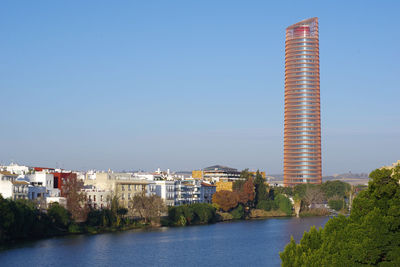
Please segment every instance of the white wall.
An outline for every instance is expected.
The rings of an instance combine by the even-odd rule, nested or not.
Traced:
[[[0,194],[1,194],[3,198],[11,198],[12,196],[12,182],[8,180],[0,180]]]
[[[29,175],[30,181],[33,182],[41,182],[43,186],[45,186],[47,190],[50,190],[54,188],[54,175],[50,173],[42,172],[36,172],[33,174]]]

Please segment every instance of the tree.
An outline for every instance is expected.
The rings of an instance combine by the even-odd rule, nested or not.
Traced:
[[[180,206],[174,207],[169,207],[168,210],[168,218],[170,222],[174,225],[180,226],[184,226],[191,223],[193,220],[195,216],[192,208],[191,205],[184,205]]]
[[[269,194],[267,189],[267,185],[265,183],[265,179],[264,179],[258,169],[256,175],[254,182],[255,188],[255,205],[256,205],[261,201],[270,199],[269,198]]]
[[[241,189],[238,193],[239,199],[239,203],[241,203],[245,206],[249,206],[254,200],[255,196],[255,192],[254,188],[253,179],[250,177],[243,185],[243,186]]]
[[[214,221],[216,213],[215,214],[216,209],[210,204],[204,203],[195,203],[190,205],[192,210],[194,214],[194,218],[193,222],[199,224],[204,224],[209,223]]]
[[[285,196],[281,194],[279,194],[274,198],[275,206],[277,207],[282,211],[286,213],[287,215],[291,215],[292,213],[293,206],[290,200]]]
[[[269,211],[274,208],[274,201],[272,200],[263,200],[259,201],[256,207],[257,209],[261,209],[267,211]]]
[[[85,193],[80,190],[83,188],[83,181],[79,180],[74,176],[70,175],[70,176],[66,178],[63,184],[63,192],[66,197],[67,201],[67,209],[71,214],[73,219],[78,222],[82,222],[86,221],[87,216],[89,209],[86,203],[86,197]]]
[[[325,199],[325,196],[319,186],[313,186],[309,185],[306,189],[304,200],[305,201],[307,205],[318,204],[322,203]]]
[[[215,203],[219,205],[222,210],[227,211],[228,211],[234,208],[238,205],[239,200],[239,196],[237,192],[233,191],[234,192],[224,190],[214,193],[212,199],[213,203]]]
[[[245,215],[245,211],[244,210],[243,205],[239,204],[235,209],[230,212],[234,220],[235,219],[243,219]]]
[[[328,181],[324,183],[321,185],[321,189],[325,195],[328,199],[332,198],[336,196],[343,198],[346,197],[347,193],[351,190],[351,188],[350,184],[340,181],[336,180],[334,181]]]
[[[317,230],[313,228],[305,234],[298,245],[292,240],[281,254],[282,266],[400,266],[400,165],[393,170],[387,169],[379,169],[371,172],[368,188],[364,191],[360,192],[353,202],[353,207],[349,217],[341,216],[331,218],[322,229]]]
[[[142,219],[147,223],[151,221],[158,223],[160,220],[161,215],[167,211],[166,206],[164,202],[159,196],[155,195],[147,196],[143,193],[144,194],[139,194],[134,196],[130,203],[132,214],[138,215]]]
[[[344,208],[344,199],[342,199],[339,197],[335,197],[328,200],[328,204],[330,208],[335,210],[338,211]]]
[[[240,191],[242,188],[244,184],[249,178],[253,178],[253,174],[249,172],[249,170],[248,169],[244,169],[241,173],[239,179],[234,182],[233,185],[233,190],[236,191]]]
[[[52,223],[59,229],[64,231],[68,229],[68,227],[71,222],[71,215],[68,210],[67,210],[62,206],[58,203],[51,203],[47,211],[47,213]]]

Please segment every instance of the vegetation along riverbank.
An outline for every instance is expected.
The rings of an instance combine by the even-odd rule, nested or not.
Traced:
[[[213,194],[212,204],[198,203],[171,207],[167,208],[161,199],[157,196],[135,195],[128,208],[120,206],[117,198],[113,196],[108,207],[103,209],[92,209],[83,205],[84,201],[83,197],[79,192],[79,184],[68,185],[67,208],[55,203],[51,204],[47,209],[41,209],[38,203],[26,200],[20,200],[14,201],[0,197],[0,244],[22,240],[43,238],[47,237],[72,234],[93,234],[112,231],[119,231],[147,227],[172,226],[182,226],[213,223],[221,221],[251,219],[300,215],[305,216],[326,215],[330,213],[327,207],[344,213],[348,211],[354,189],[347,184],[339,181],[329,181],[319,185],[303,184],[292,188],[270,187],[258,172],[254,175],[246,170],[241,173],[242,180],[235,181],[232,191],[220,191]]]
[[[370,181],[367,189],[361,192],[353,201],[350,216],[338,216],[330,219],[323,228],[317,230],[314,226],[304,234],[299,244],[292,239],[280,255],[283,266],[400,266],[400,165],[393,169],[384,168],[373,171],[370,175]]]

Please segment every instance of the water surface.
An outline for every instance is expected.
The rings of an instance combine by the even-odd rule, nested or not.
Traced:
[[[279,253],[290,240],[291,234],[299,242],[304,231],[314,225],[318,227],[324,225],[328,219],[327,217],[313,217],[311,218],[274,218],[263,220],[242,221],[199,226],[168,228],[162,228],[150,230],[135,230],[123,232],[102,234],[89,236],[85,235],[61,237],[41,240],[20,245],[21,246],[0,252],[0,266],[262,266],[280,266]]]

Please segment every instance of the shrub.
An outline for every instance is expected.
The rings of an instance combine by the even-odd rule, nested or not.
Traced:
[[[237,205],[239,206],[230,212],[234,220],[235,219],[243,219],[244,217],[244,209],[242,205]]]
[[[256,207],[257,209],[261,209],[266,211],[270,211],[273,207],[274,201],[270,200],[263,200],[259,201],[259,202]]]
[[[344,208],[344,201],[339,199],[332,199],[328,201],[328,203],[329,207],[337,211],[338,211]]]
[[[194,218],[193,222],[195,223],[204,224],[209,223],[215,220],[215,209],[212,205],[204,203],[197,203],[191,205],[194,214]]]
[[[68,230],[69,233],[80,233],[81,231],[80,227],[76,224],[74,223],[73,223],[69,225]]]
[[[274,201],[276,206],[278,206],[280,210],[284,212],[288,215],[291,215],[292,213],[293,206],[290,200],[285,196],[281,194],[279,194],[275,197]]]

